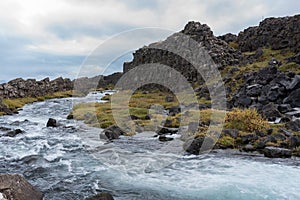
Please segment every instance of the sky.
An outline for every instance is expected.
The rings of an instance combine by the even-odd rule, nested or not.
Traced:
[[[111,40],[125,31],[153,27],[165,30],[152,35],[147,35],[147,40],[133,36],[130,41],[136,38],[136,43],[130,45],[131,49],[125,54],[114,58],[114,50],[107,45],[100,49],[113,58],[110,63],[110,70],[105,70],[107,63],[99,61],[97,67],[106,74],[122,70],[122,62],[132,60],[133,47],[137,48],[141,47],[141,41],[153,42],[166,38],[166,34],[182,30],[188,21],[197,21],[208,24],[216,36],[230,32],[235,34],[250,26],[255,26],[263,19],[268,17],[291,16],[299,13],[300,0],[180,0],[8,0],[2,0],[0,6],[0,81],[4,82],[19,77],[41,79],[47,77],[54,78],[60,76],[64,77],[75,78],[80,74],[80,70],[89,55],[98,47],[106,43],[117,40]],[[116,45],[111,45],[115,48],[119,46],[126,50],[126,43],[123,39]],[[97,74],[85,74],[91,76]]]

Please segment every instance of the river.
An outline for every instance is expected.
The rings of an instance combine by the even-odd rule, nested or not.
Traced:
[[[98,93],[82,98],[73,98],[55,99],[28,104],[17,115],[0,117],[0,127],[15,129],[20,128],[26,132],[13,137],[0,137],[0,173],[14,173],[23,174],[27,180],[43,192],[45,200],[60,199],[83,199],[103,191],[110,192],[115,199],[124,200],[144,199],[167,200],[191,200],[195,199],[212,200],[225,199],[238,200],[267,199],[274,200],[291,199],[300,200],[300,160],[295,158],[289,159],[269,159],[261,156],[225,151],[212,152],[206,155],[198,156],[187,155],[181,150],[173,151],[168,142],[160,142],[153,137],[153,133],[145,132],[132,137],[123,137],[111,143],[99,140],[100,129],[88,127],[81,122],[66,119],[74,103],[98,100],[105,94]],[[62,126],[56,127],[46,127],[47,120],[51,117],[57,119]],[[7,133],[1,128],[0,135]],[[174,141],[180,141],[176,137]]]

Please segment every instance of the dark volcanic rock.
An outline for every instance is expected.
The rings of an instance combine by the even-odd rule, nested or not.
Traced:
[[[300,88],[298,89],[297,89],[291,92],[288,97],[286,97],[283,101],[283,103],[288,104],[289,104],[293,107],[300,107]]]
[[[158,133],[159,135],[166,134],[176,134],[178,132],[178,128],[174,128],[162,127],[158,127],[159,129]]]
[[[281,117],[281,113],[278,110],[276,105],[272,103],[270,103],[268,104],[263,107],[261,112],[262,112],[263,117],[264,117],[269,120],[272,121],[276,121],[274,120],[278,117]]]
[[[46,126],[47,127],[57,127],[58,125],[57,120],[52,118],[49,118],[47,123]]]
[[[265,156],[271,158],[290,158],[292,155],[292,151],[289,149],[273,147],[265,147],[263,151],[264,155]]]
[[[161,135],[160,137],[159,135],[159,139],[158,137],[159,141],[163,142],[170,141],[171,141],[174,139],[172,138],[164,136],[166,135]]]
[[[15,136],[24,132],[25,131],[23,131],[20,129],[15,129],[15,130],[7,132],[6,134],[2,135],[3,136],[11,137],[15,137]]]
[[[31,184],[26,181],[24,177],[19,175],[13,174],[0,174],[0,191],[4,197],[4,199],[13,200],[42,200],[43,196],[41,192],[34,188]]]
[[[294,62],[298,64],[300,64],[300,53],[297,53],[297,54],[291,57],[287,58],[287,61],[290,62]]]
[[[122,129],[115,125],[113,125],[103,130],[101,134],[100,132],[100,138],[102,139],[106,139],[111,140],[120,138],[118,137],[125,134],[125,133]]]
[[[198,155],[204,152],[212,149],[215,142],[211,137],[205,137],[202,136],[186,141],[186,143],[184,144],[184,148],[188,153]],[[205,140],[205,144],[204,142]]]
[[[243,51],[254,51],[260,47],[269,46],[273,49],[277,50],[280,49],[289,48],[297,52],[300,50],[300,37],[299,33],[300,27],[300,15],[296,15],[291,17],[271,18],[264,19],[258,26],[248,28],[238,34],[238,39],[239,48]]]

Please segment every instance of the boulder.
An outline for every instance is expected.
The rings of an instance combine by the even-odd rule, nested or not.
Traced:
[[[289,90],[294,90],[300,88],[300,75],[296,75],[293,80],[288,87]]]
[[[11,200],[42,200],[43,196],[42,193],[32,186],[23,176],[15,174],[0,174],[0,192],[1,192],[4,199]]]
[[[298,147],[299,145],[300,147],[300,137],[298,135],[294,135],[290,137],[290,148],[293,149]]]
[[[285,127],[290,130],[297,132],[300,131],[300,120],[298,119],[294,121],[291,121],[285,124]]]
[[[94,196],[87,198],[87,200],[114,200],[113,196],[109,193],[105,192],[102,192]]]
[[[46,126],[47,127],[57,127],[58,125],[57,120],[52,118],[49,118],[47,123]]]
[[[243,149],[244,151],[248,152],[255,151],[256,150],[254,146],[250,144],[248,144],[244,146]]]
[[[187,140],[184,145],[184,149],[187,150],[185,151],[191,154],[198,155],[205,152],[210,150],[214,147],[215,141],[213,138],[209,137],[200,136],[193,139]]]
[[[165,98],[165,102],[174,102],[175,100],[173,96],[166,96]]]
[[[234,129],[223,129],[222,132],[222,134],[227,135],[231,137],[236,139],[238,137],[239,131],[240,130]]]
[[[275,121],[277,119],[275,118],[281,117],[281,113],[278,111],[277,107],[274,103],[270,103],[264,106],[263,107],[261,111],[262,116],[267,119],[271,121]]]
[[[174,138],[167,137],[164,135],[160,135],[158,139],[160,140],[158,141],[164,142],[168,141],[172,141]]]
[[[101,134],[100,132],[100,139],[106,139],[111,140],[116,139],[120,138],[118,137],[125,134],[125,133],[121,128],[116,125],[113,125],[103,130]]]
[[[288,62],[294,62],[298,64],[300,64],[300,52],[295,55],[286,59]]]
[[[168,109],[169,113],[169,116],[174,116],[180,113],[181,111],[181,110],[180,106],[173,106]]]
[[[295,90],[290,93],[288,97],[286,97],[283,101],[283,103],[288,104],[289,104],[293,107],[300,107],[300,88],[299,88]]]
[[[292,155],[292,151],[289,149],[274,147],[265,147],[263,151],[265,157],[274,158],[290,158]]]
[[[173,128],[163,127],[159,126],[158,129],[159,129],[158,134],[159,135],[168,134],[172,135],[170,134],[176,134],[178,132],[178,128]]]

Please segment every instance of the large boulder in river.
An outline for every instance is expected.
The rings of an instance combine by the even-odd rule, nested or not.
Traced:
[[[116,139],[120,138],[118,137],[125,134],[125,133],[121,128],[116,125],[113,125],[103,130],[100,134],[100,139],[106,139],[111,140]]]
[[[46,126],[49,127],[57,127],[58,125],[57,120],[52,118],[49,118]]]
[[[185,151],[191,154],[198,155],[202,153],[206,152],[210,150],[214,147],[215,141],[214,139],[210,137],[199,136],[195,138],[187,140],[184,145],[184,149],[187,150]]]
[[[32,186],[23,176],[15,174],[0,174],[0,194],[2,194],[4,200],[41,200],[43,197],[42,193]]]

